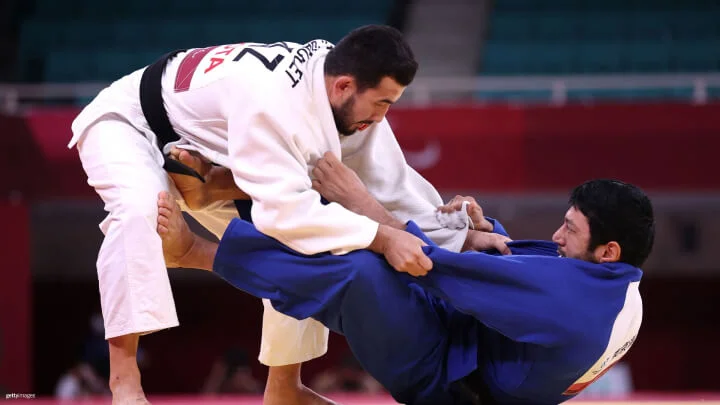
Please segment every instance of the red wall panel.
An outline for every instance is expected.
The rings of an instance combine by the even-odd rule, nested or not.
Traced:
[[[27,207],[20,205],[16,205],[0,202],[0,223],[2,227],[0,234],[0,245],[3,251],[0,284],[0,387],[12,393],[31,393],[31,350],[32,340],[30,323],[31,311],[30,243],[29,218]]]
[[[439,189],[475,189],[496,192],[517,192],[541,190],[565,190],[589,178],[612,177],[629,180],[649,189],[671,191],[720,190],[720,171],[715,163],[715,154],[720,148],[720,104],[698,106],[682,104],[648,104],[551,107],[547,106],[490,106],[414,109],[393,109],[388,118],[412,165]],[[67,150],[66,145],[71,136],[70,125],[78,109],[34,110],[27,115],[25,126],[0,116],[0,125],[14,134],[16,146],[10,146],[10,155],[16,157],[14,165],[6,164],[26,181],[13,181],[26,191],[38,196],[92,196],[93,192],[85,183],[85,176],[79,163],[76,150]],[[0,184],[8,188],[8,179]]]
[[[437,158],[430,166],[425,162],[418,170],[440,189],[477,189],[495,191],[565,190],[587,179],[601,177],[614,177],[637,183],[645,188],[671,191],[720,190],[719,171],[714,164],[715,152],[720,146],[720,104],[701,106],[677,104],[613,105],[550,107],[543,106],[409,109],[392,111],[390,119],[401,144],[407,152],[427,151],[434,144]],[[415,163],[412,152],[408,157],[409,162]]]

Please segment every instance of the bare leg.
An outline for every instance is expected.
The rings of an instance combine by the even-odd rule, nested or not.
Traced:
[[[163,250],[168,267],[180,267],[202,269],[212,271],[214,258],[218,247],[216,243],[204,239],[192,233],[182,215],[180,208],[167,192],[161,192],[158,196],[158,225],[157,230],[163,242]],[[336,403],[316,393],[303,385],[300,378],[301,363],[287,366],[270,367],[264,398],[264,405],[337,405]]]
[[[217,249],[217,243],[209,241],[191,232],[185,220],[177,203],[173,200],[168,192],[163,191],[158,196],[158,221],[157,232],[161,237],[163,245],[163,253],[168,267],[187,268],[192,268],[212,271],[213,262]]]
[[[337,405],[337,403],[316,393],[303,385],[301,381],[301,364],[293,364],[293,365],[269,367],[269,371],[268,378],[263,400],[263,405]]]
[[[141,378],[136,359],[139,337],[137,334],[132,334],[108,339],[110,359],[110,377],[109,386],[111,390],[113,399],[112,401],[113,405],[130,405],[149,404],[145,397],[141,384]]]
[[[138,130],[123,120],[109,118],[98,121],[84,130],[85,134],[77,145],[80,158],[89,183],[102,199],[108,215],[100,225],[105,236],[97,258],[98,283],[108,341],[110,373],[107,383],[113,394],[113,404],[147,404],[143,391],[136,356],[140,333],[170,328],[178,325],[171,288],[160,251],[160,240],[146,220],[156,215],[156,192],[169,189],[168,177],[157,162],[157,149],[149,142],[138,142]],[[153,300],[144,299],[152,294]]]

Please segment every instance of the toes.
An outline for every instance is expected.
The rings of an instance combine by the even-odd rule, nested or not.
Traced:
[[[165,206],[160,206],[159,209],[159,216],[164,217],[169,217],[173,214],[172,213],[171,209]]]
[[[158,225],[164,226],[167,227],[169,226],[169,218],[166,216],[159,215],[158,218]]]
[[[186,150],[181,150],[178,155],[180,161],[183,163],[187,164],[192,162],[193,161],[192,157],[189,152],[185,151]]]
[[[177,160],[179,159],[179,156],[182,150],[174,146],[172,146],[169,155],[170,153],[170,157]]]
[[[169,193],[165,191],[163,191],[159,193],[158,198],[158,207],[161,208],[165,208],[169,210],[173,210],[173,202],[174,201],[169,198]]]
[[[184,164],[196,170],[200,168],[201,164],[200,163],[200,159],[199,159],[188,152],[184,150],[180,152],[179,156],[179,160]]]

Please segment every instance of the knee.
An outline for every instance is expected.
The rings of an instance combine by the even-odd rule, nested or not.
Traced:
[[[376,286],[391,282],[390,278],[394,276],[392,269],[384,259],[370,252],[357,252],[356,263],[353,267],[353,286],[360,289],[367,288],[372,289]]]
[[[157,225],[158,210],[157,203],[157,197],[153,198],[146,196],[136,196],[123,198],[119,203],[113,215],[116,220],[120,221],[123,225],[134,226],[147,226],[152,229],[156,229]]]

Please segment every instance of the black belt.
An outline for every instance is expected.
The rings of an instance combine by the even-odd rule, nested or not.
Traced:
[[[163,73],[169,59],[173,57],[184,50],[177,50],[164,55],[146,68],[142,75],[139,92],[142,111],[151,130],[156,134],[160,150],[164,157],[164,163],[163,167],[166,171],[195,177],[204,182],[204,178],[194,170],[176,160],[171,159],[163,153],[163,148],[169,143],[179,141],[180,137],[173,129],[163,102],[161,81]]]
[[[163,73],[168,61],[173,57],[184,50],[177,50],[164,55],[144,70],[140,84],[140,102],[143,113],[150,128],[157,135],[158,146],[164,157],[164,163],[163,168],[168,172],[192,176],[204,182],[206,181],[201,175],[191,168],[175,160],[171,159],[163,153],[164,146],[169,143],[179,141],[180,137],[173,129],[163,102],[161,81]],[[252,200],[236,200],[234,202],[241,218],[252,222],[250,214],[252,205]]]

